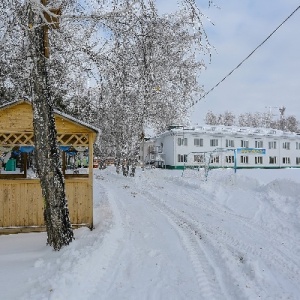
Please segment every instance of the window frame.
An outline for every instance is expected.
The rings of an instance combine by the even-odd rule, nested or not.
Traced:
[[[224,157],[226,158],[225,159],[226,163],[231,164],[235,163],[234,162],[234,156],[232,155],[233,156],[229,155]]]
[[[263,141],[261,140],[255,140],[255,148],[263,148]]]
[[[243,164],[249,164],[249,156],[243,155],[241,156],[240,157],[240,163]]]
[[[203,147],[204,143],[203,138],[194,138],[194,146],[197,147]]]
[[[179,163],[186,163],[187,161],[187,154],[178,154],[177,161]]]
[[[227,149],[229,147],[234,147],[234,140],[230,139],[226,139],[226,145]]]
[[[282,149],[289,150],[290,150],[290,142],[283,142],[282,145]]]
[[[271,165],[277,164],[277,156],[269,156],[269,164],[273,164]]]
[[[218,147],[218,143],[219,139],[210,139],[210,147]]]
[[[271,149],[277,149],[277,142],[275,141],[269,141],[268,144],[268,148]]]
[[[178,137],[177,140],[177,145],[180,146],[187,146],[188,144],[188,139],[183,137]]]
[[[263,163],[263,156],[255,156],[255,164],[258,165],[262,165]]]
[[[241,148],[249,148],[249,140],[241,140]]]
[[[197,163],[204,163],[205,162],[205,158],[203,154],[194,154],[194,162]]]
[[[220,156],[218,155],[216,156],[212,156],[210,159],[210,163],[220,163]]]

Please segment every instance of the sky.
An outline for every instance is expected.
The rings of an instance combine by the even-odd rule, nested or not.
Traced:
[[[271,111],[275,119],[279,117],[279,107],[286,106],[285,116],[293,115],[300,121],[300,61],[299,57],[300,49],[300,36],[298,32],[300,27],[300,9],[286,22],[248,59],[223,82],[203,99],[196,104],[191,115],[192,124],[203,124],[206,113],[210,111],[217,114],[229,111],[236,115],[249,112],[267,112]],[[242,0],[215,0],[214,4],[219,7],[212,6],[208,8],[208,0],[196,0],[199,6],[204,14],[212,21],[214,26],[208,20],[204,20],[205,27],[210,43],[214,48],[211,61],[204,57],[207,69],[199,76],[199,83],[203,85],[206,91],[210,90],[241,62],[279,26],[300,4],[298,0]],[[176,6],[176,0],[161,0],[159,6],[164,11],[172,11]]]
[[[74,230],[75,240],[68,246],[56,252],[46,245],[46,233],[28,233],[0,236],[0,298],[7,300],[66,300],[97,300],[101,299],[126,300],[180,300],[184,299],[193,300],[285,299],[298,300],[300,292],[300,263],[299,259],[300,245],[300,209],[299,204],[300,182],[299,169],[243,169],[234,173],[233,169],[215,169],[210,171],[206,182],[204,171],[185,170],[183,175],[181,170],[146,169],[137,168],[135,177],[125,177],[116,173],[113,165],[104,170],[94,169],[94,230],[83,228]]]

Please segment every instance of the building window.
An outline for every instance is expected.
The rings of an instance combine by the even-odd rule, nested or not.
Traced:
[[[194,162],[201,163],[205,162],[204,161],[204,155],[194,155]]]
[[[234,147],[234,140],[232,140],[226,139],[226,147]]]
[[[299,165],[300,163],[300,157],[296,157],[296,164]]]
[[[296,142],[296,150],[300,150],[300,143],[298,142]]]
[[[290,164],[290,157],[283,157],[282,159],[282,163],[285,164]]]
[[[259,156],[255,157],[255,164],[263,164],[263,157],[262,156]]]
[[[290,150],[290,142],[283,142],[282,147],[284,148],[282,149]]]
[[[187,138],[178,138],[177,142],[178,140],[178,146],[183,146],[181,145],[187,146],[188,142],[187,143]]]
[[[276,149],[276,141],[273,141],[268,143],[269,145],[269,149]]]
[[[277,157],[275,156],[270,156],[269,159],[269,164],[276,164],[277,162]]]
[[[218,139],[211,139],[210,141],[210,145],[211,147],[215,147],[218,146]]]
[[[163,149],[162,142],[160,146],[157,146],[157,151],[158,153],[162,153],[163,151]]]
[[[247,140],[241,140],[241,147],[248,148],[249,146],[249,141]]]
[[[203,147],[203,139],[199,138],[195,138],[194,141],[194,146],[199,147]]]
[[[178,162],[187,162],[187,155],[184,155],[178,154]]]
[[[226,159],[226,163],[234,163],[234,156],[226,156],[225,159]]]
[[[263,148],[263,141],[260,141],[256,140],[255,143],[255,148]]]
[[[219,163],[220,159],[219,160],[219,156],[213,156],[212,158],[211,156],[210,163]]]
[[[249,161],[248,156],[241,156],[240,158],[240,162],[243,164],[248,164]]]

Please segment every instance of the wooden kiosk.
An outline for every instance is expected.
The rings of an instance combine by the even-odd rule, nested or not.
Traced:
[[[34,144],[33,123],[33,112],[31,102],[27,100],[19,100],[0,106],[0,221],[0,234],[39,231],[46,230],[43,217],[44,206],[39,179],[34,172],[34,164],[30,164]],[[61,150],[63,170],[71,222],[74,228],[84,226],[93,228],[93,145],[98,133],[97,129],[79,121],[72,117],[54,110],[57,133],[57,139]],[[85,159],[85,164],[75,164],[75,155],[77,163],[79,157]],[[10,160],[5,162],[3,158],[11,155]]]

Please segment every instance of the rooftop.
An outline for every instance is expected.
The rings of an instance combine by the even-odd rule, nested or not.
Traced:
[[[249,136],[274,136],[291,138],[300,137],[300,133],[288,132],[280,130],[269,128],[260,128],[242,127],[234,126],[212,125],[196,125],[194,126],[171,126],[169,130],[163,133],[158,135],[159,136],[167,135],[171,133],[171,132],[176,133],[192,133],[215,134],[238,135]]]

